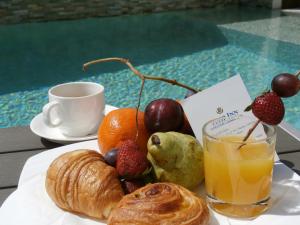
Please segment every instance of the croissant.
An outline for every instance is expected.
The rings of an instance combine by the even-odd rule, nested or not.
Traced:
[[[77,151],[68,152],[60,156],[54,160],[48,169],[45,186],[46,186],[46,190],[51,199],[61,208],[68,211],[100,219],[107,219],[113,207],[120,201],[124,194],[121,187],[116,170],[105,163],[103,157],[95,151],[91,150],[75,150]]]
[[[205,202],[193,193],[179,185],[168,183],[157,183],[153,184],[149,184],[124,197],[123,198],[114,209],[110,215],[108,221],[108,225],[180,225],[207,225],[209,220],[209,212]]]

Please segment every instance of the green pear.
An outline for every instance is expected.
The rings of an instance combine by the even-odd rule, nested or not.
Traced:
[[[154,172],[158,181],[165,182],[170,182],[178,184],[190,189],[195,187],[203,180],[204,176],[203,154],[203,150],[201,146],[197,140],[192,136],[176,132],[168,132],[164,133],[158,132],[152,135],[149,139],[147,144],[148,152],[147,157],[153,166]]]

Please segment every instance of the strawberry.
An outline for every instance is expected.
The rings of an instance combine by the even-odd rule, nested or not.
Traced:
[[[275,125],[279,124],[282,120],[285,112],[284,105],[280,97],[274,92],[267,92],[256,98],[252,104],[251,108],[254,115],[260,120],[270,125]]]
[[[143,174],[143,172],[147,170],[149,163],[147,159],[147,153],[144,153],[146,152],[140,150],[138,146],[134,141],[130,140],[126,140],[126,141],[121,142],[118,146],[119,151],[118,152],[116,167],[118,173],[121,177],[132,178],[137,177]]]

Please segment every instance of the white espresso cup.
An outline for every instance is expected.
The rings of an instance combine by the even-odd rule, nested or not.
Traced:
[[[104,116],[105,101],[104,94],[104,87],[100,84],[89,82],[72,82],[70,83],[61,84],[51,88],[48,92],[49,102],[43,108],[43,118],[46,125],[50,127],[55,127],[59,129],[61,133],[67,136],[80,137],[95,133]]]

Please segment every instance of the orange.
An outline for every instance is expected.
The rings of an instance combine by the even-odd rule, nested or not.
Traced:
[[[103,155],[110,150],[115,147],[121,142],[128,139],[135,140],[137,131],[136,124],[136,108],[121,108],[112,111],[104,117],[103,121],[100,125],[98,132],[98,142],[100,150]],[[150,136],[146,129],[144,125],[144,112],[138,111],[138,119],[139,133],[137,143],[140,149],[147,152],[147,142]]]

